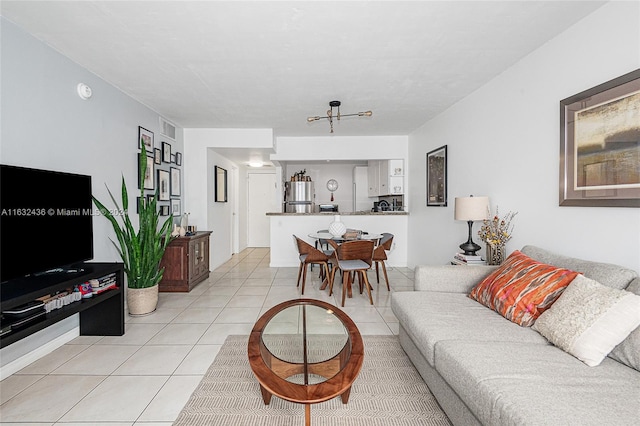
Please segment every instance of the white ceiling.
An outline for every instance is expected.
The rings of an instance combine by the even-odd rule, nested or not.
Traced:
[[[372,118],[346,118],[336,125],[335,135],[407,135],[606,2],[585,1],[185,1],[1,1],[1,14],[54,48],[180,126],[220,128],[274,128],[274,136],[327,136],[330,128],[326,120],[307,124],[306,116],[325,115],[330,100],[342,100],[342,114],[372,109]]]

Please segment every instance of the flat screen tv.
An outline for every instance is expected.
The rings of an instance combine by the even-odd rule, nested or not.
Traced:
[[[73,265],[93,258],[92,196],[90,176],[6,165],[0,165],[0,281],[4,282],[29,275],[49,272],[53,270],[69,268]]]

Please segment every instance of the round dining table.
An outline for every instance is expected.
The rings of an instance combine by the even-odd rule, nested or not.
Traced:
[[[348,241],[365,240],[370,240],[374,241],[374,245],[378,245],[379,240],[384,236],[380,234],[362,233],[353,238],[346,238],[343,236],[335,236],[327,232],[319,232],[315,233],[308,234],[309,237],[320,240],[332,240],[338,244],[340,244]],[[329,278],[327,276],[323,281],[320,287],[320,290],[323,290],[327,287]],[[352,297],[351,288],[349,288],[348,297]]]
[[[332,234],[325,232],[318,233],[312,233],[308,234],[308,237],[316,239],[331,240],[335,241],[337,243],[341,243],[346,241],[361,240],[372,240],[376,241],[382,238],[382,234],[372,234],[366,233],[360,234],[353,238],[346,238],[343,236],[333,236]]]

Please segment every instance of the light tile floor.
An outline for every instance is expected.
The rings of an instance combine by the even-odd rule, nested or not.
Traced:
[[[126,334],[120,337],[97,337],[81,336],[0,382],[0,425],[41,426],[64,425],[82,426],[102,424],[112,426],[168,426],[172,424],[209,367],[227,336],[233,334],[248,335],[258,317],[272,306],[284,301],[301,297],[323,300],[341,306],[341,284],[336,283],[333,296],[319,289],[318,269],[308,273],[304,297],[296,286],[297,268],[269,268],[269,248],[248,248],[210,274],[210,278],[187,293],[161,293],[157,311],[149,316],[126,319]],[[370,305],[366,294],[355,291],[342,308],[354,321],[363,335],[398,334],[398,323],[390,308],[390,294],[381,275],[381,285],[375,284],[375,271],[369,271],[369,278],[374,288],[374,306]],[[406,268],[388,268],[392,291],[413,290],[413,272]]]

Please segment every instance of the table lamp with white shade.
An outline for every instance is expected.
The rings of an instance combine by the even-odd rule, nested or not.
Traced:
[[[467,197],[456,197],[455,200],[454,216],[455,220],[465,220],[468,224],[468,240],[459,246],[463,250],[465,255],[474,255],[481,247],[472,241],[472,227],[474,221],[483,220],[487,219],[489,214],[489,198],[484,196],[476,197],[471,196]]]

